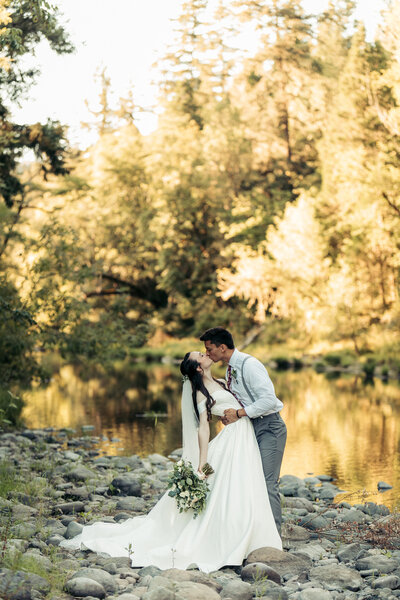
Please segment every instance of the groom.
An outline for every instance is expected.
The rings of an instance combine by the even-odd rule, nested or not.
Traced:
[[[204,342],[207,355],[215,362],[221,361],[227,366],[226,377],[228,387],[243,406],[239,409],[226,409],[223,424],[231,424],[240,418],[247,417],[251,419],[260,451],[265,479],[267,487],[272,511],[274,516],[278,531],[281,532],[282,515],[278,481],[283,454],[287,437],[286,426],[279,413],[283,406],[282,402],[276,397],[273,384],[264,365],[256,358],[241,352],[235,348],[231,333],[222,327],[217,327],[206,330],[199,339]]]

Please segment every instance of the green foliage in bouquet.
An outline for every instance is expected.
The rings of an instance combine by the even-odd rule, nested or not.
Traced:
[[[169,479],[168,488],[171,488],[168,495],[175,498],[179,512],[185,512],[189,510],[193,510],[193,518],[196,518],[201,511],[205,508],[207,496],[209,489],[207,482],[199,477],[194,471],[191,463],[180,459],[174,466],[173,471]]]

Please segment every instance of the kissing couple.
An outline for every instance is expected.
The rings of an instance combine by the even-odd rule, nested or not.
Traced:
[[[182,410],[183,460],[189,461],[201,477],[206,477],[210,490],[205,508],[195,520],[190,512],[179,512],[174,499],[166,492],[147,515],[132,518],[117,524],[99,522],[85,527],[80,535],[61,544],[71,549],[84,547],[113,556],[124,556],[128,547],[133,549],[131,560],[133,568],[154,565],[162,569],[176,568],[185,569],[194,564],[203,572],[212,572],[226,566],[240,566],[252,551],[262,547],[282,548],[280,533],[282,519],[278,481],[286,437],[286,427],[279,413],[283,406],[282,402],[276,397],[273,384],[264,365],[255,358],[236,349],[230,332],[218,326],[204,332],[199,339],[204,342],[205,352],[192,351],[186,354],[180,366],[184,379],[182,391]],[[225,426],[211,442],[209,422],[213,415],[219,417]],[[227,366],[226,380],[216,379],[211,372],[212,363],[221,361]],[[208,477],[201,470],[207,461],[214,469]]]

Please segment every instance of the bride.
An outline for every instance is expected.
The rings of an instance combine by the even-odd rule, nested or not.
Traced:
[[[227,408],[240,409],[240,404],[220,379],[216,380],[211,373],[212,360],[205,354],[193,351],[185,355],[180,367],[184,380],[182,398],[183,459],[190,461],[200,477],[205,477],[201,469],[207,461],[215,471],[208,478],[210,491],[205,508],[195,520],[190,511],[179,513],[174,500],[167,492],[147,515],[131,518],[120,524],[98,523],[85,527],[80,535],[61,544],[67,548],[79,548],[83,546],[96,552],[104,552],[112,556],[125,556],[130,548],[132,567],[154,565],[162,569],[176,568],[183,569],[194,563],[204,572],[210,572],[227,565],[240,565],[252,550],[266,546],[282,549],[282,544],[271,510],[260,455],[253,428],[248,418],[242,418],[226,427],[209,443],[211,415],[222,417]]]

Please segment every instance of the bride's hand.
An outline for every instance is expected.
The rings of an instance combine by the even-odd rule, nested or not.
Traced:
[[[201,479],[203,480],[207,478],[207,477],[202,471],[200,466],[197,471],[197,476]]]

